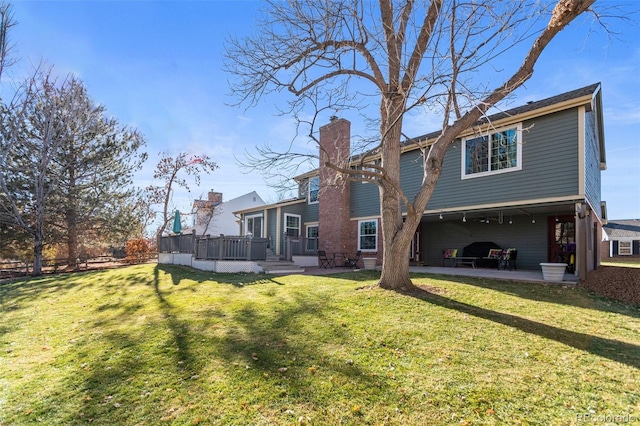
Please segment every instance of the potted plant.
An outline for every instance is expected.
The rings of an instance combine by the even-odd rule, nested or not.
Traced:
[[[366,270],[371,270],[375,269],[377,259],[375,258],[363,258],[364,268]]]
[[[546,281],[559,282],[563,281],[565,272],[568,265],[565,263],[540,263],[541,269],[542,267],[543,279]]]

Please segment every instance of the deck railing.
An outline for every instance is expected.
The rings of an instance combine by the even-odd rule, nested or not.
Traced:
[[[285,259],[291,260],[292,256],[297,255],[295,256],[315,255],[317,254],[318,244],[318,238],[306,238],[302,236],[297,237],[289,236],[285,236],[284,247]]]
[[[194,234],[179,234],[177,235],[163,236],[160,240],[160,251],[167,253],[189,253],[194,254],[195,258],[201,260],[266,260],[267,244],[268,240],[264,238],[255,238],[244,236],[197,236]]]

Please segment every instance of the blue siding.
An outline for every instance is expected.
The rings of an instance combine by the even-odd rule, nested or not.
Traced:
[[[277,208],[272,208],[267,211],[267,238],[269,238],[274,246],[276,241],[276,235],[277,231],[276,228]],[[275,252],[275,247],[271,247]]]
[[[350,203],[351,217],[362,217],[379,215],[380,211],[380,203],[378,186],[372,183],[350,182]]]
[[[601,206],[601,193],[600,144],[597,135],[597,121],[595,113],[592,111],[585,114],[585,195],[595,210],[598,217],[602,217]]]
[[[302,219],[303,223],[313,222],[317,222],[319,219],[319,206],[318,202],[313,204],[306,204],[305,208],[302,215]]]
[[[522,269],[539,270],[539,263],[547,261],[547,239],[546,217],[540,217],[534,225],[529,216],[513,216],[513,224],[492,222],[489,224],[472,221],[462,222],[461,220],[428,222],[422,224],[422,242],[423,264],[430,266],[442,266],[442,250],[446,248],[457,248],[460,256],[464,247],[474,242],[489,241],[493,242],[504,248],[514,248],[518,249],[517,268]]]
[[[578,108],[547,115],[523,122],[522,143],[522,170],[462,180],[461,175],[461,141],[456,141],[451,145],[445,157],[442,174],[435,189],[427,208],[433,210],[491,203],[506,203],[527,199],[573,196],[579,195]],[[357,182],[351,182],[351,217],[379,215],[379,193],[376,185]],[[401,160],[401,177],[402,187],[409,199],[413,198],[421,186],[423,177],[422,156],[418,149],[403,154]],[[589,183],[591,195],[597,201],[594,205],[599,206],[599,157],[592,150],[585,154],[596,163],[589,166]],[[593,136],[596,150],[598,145]],[[593,169],[597,165],[598,171]]]

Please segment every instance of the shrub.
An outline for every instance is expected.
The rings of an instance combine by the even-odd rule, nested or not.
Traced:
[[[151,245],[147,238],[140,237],[138,238],[127,241],[125,249],[126,256],[125,261],[132,263],[137,263],[148,260],[151,252]]]

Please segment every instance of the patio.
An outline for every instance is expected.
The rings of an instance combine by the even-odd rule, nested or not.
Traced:
[[[574,285],[578,283],[578,276],[565,273],[563,282],[555,282],[543,280],[542,270],[503,270],[483,268],[451,267],[434,267],[410,266],[410,273],[425,273],[437,275],[463,276],[485,278],[531,282],[545,282],[557,284]],[[324,275],[336,273],[345,272],[345,268],[329,268],[305,267],[305,274],[316,275]]]

